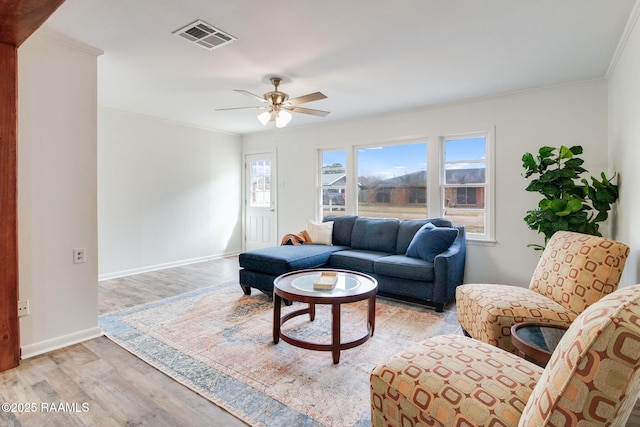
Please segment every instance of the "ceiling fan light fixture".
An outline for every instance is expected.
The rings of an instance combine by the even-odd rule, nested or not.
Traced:
[[[276,118],[276,127],[279,128],[283,128],[291,121],[292,117],[292,116],[288,111],[284,110],[281,110],[277,113]]]
[[[268,109],[257,116],[258,121],[265,127],[269,122],[274,121],[277,128],[284,128],[291,122],[292,118],[291,112],[314,115],[324,117],[330,113],[325,111],[301,107],[297,105],[328,98],[320,92],[316,92],[290,99],[288,94],[279,91],[278,88],[281,82],[281,78],[272,76],[271,80],[275,90],[264,94],[262,97],[251,92],[244,90],[234,89],[234,91],[247,95],[254,99],[259,101],[262,105],[254,107],[241,107],[217,109],[215,111],[250,109]]]
[[[259,120],[262,125],[266,126],[269,121],[270,121],[271,117],[271,111],[264,111],[264,112],[258,115],[257,118]]]

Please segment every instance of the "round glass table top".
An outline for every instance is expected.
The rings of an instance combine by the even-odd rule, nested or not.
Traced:
[[[356,277],[350,275],[338,274],[336,284],[333,289],[314,289],[314,283],[322,273],[320,273],[303,275],[292,280],[291,285],[295,288],[304,291],[310,292],[331,293],[335,291],[347,291],[356,289],[361,285],[360,280]]]

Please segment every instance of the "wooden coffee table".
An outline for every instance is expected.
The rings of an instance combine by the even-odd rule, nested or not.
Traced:
[[[544,367],[547,363],[562,337],[566,331],[567,327],[558,325],[525,322],[516,324],[511,327],[511,337],[512,343],[520,352],[522,357]]]
[[[333,269],[315,269],[297,271],[281,275],[274,280],[274,314],[273,337],[274,344],[278,343],[280,339],[299,348],[321,351],[332,351],[334,365],[339,363],[340,351],[358,346],[365,342],[373,335],[375,327],[375,300],[377,292],[377,281],[370,276],[357,272]],[[282,331],[281,326],[287,321],[297,316],[309,314],[311,322],[315,319],[315,304],[330,304],[332,308],[332,321],[331,344],[323,344],[304,341],[290,336]],[[363,301],[368,299],[368,317],[367,332],[361,338],[347,342],[341,343],[341,304]],[[313,284],[322,271],[336,272],[338,278],[335,288],[331,290],[315,290]],[[308,303],[307,307],[281,316],[282,300]]]

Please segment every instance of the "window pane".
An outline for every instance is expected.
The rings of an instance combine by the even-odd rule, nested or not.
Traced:
[[[475,138],[457,139],[445,140],[445,184],[460,184],[485,183],[486,137],[477,137]]]
[[[444,141],[445,165],[443,200],[444,216],[450,219],[457,225],[465,225],[468,232],[484,234],[486,214],[485,208],[486,172],[486,136],[460,139],[448,139]]]
[[[333,215],[345,215],[346,193],[346,151],[341,150],[339,151],[326,151],[322,152],[322,174],[321,178],[322,186],[322,216]]]
[[[394,145],[371,148],[364,148],[358,149],[358,214],[363,216],[376,217],[391,217],[403,219],[420,218],[425,218],[427,210],[427,189],[426,185],[427,175],[427,143],[416,143],[414,144]]]
[[[271,165],[269,160],[251,161],[250,172],[251,188],[250,207],[271,207],[270,170]]]

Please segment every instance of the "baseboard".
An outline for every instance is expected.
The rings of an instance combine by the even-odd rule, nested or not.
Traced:
[[[102,330],[98,327],[92,328],[80,331],[32,344],[26,345],[21,347],[22,353],[21,359],[26,359],[46,353],[55,350],[85,341],[99,337],[103,335]]]
[[[189,259],[148,266],[109,273],[99,274],[98,280],[101,281],[123,277],[171,268],[208,261],[232,256],[236,256],[240,254],[240,250],[232,252]]]

